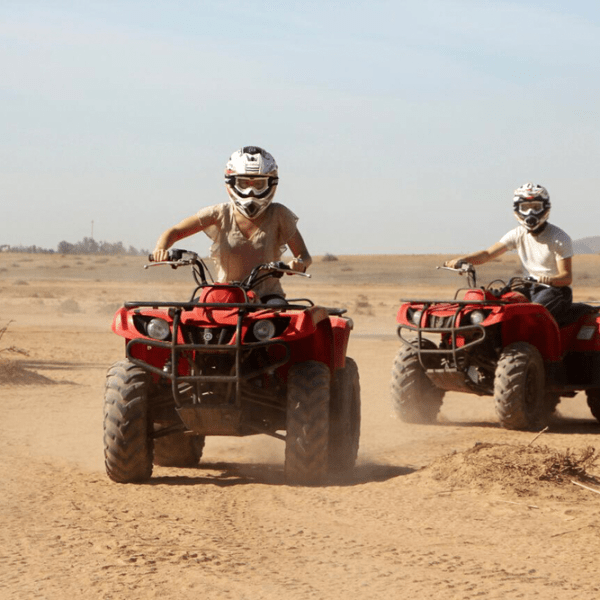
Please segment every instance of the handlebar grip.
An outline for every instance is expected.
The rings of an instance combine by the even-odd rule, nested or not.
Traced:
[[[152,253],[151,253],[149,254],[148,255],[148,261],[150,262],[154,262],[154,258]]]

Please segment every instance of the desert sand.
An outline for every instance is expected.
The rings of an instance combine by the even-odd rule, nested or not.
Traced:
[[[153,479],[145,485],[117,485],[104,472],[102,448],[102,399],[106,369],[123,356],[124,342],[110,331],[112,314],[125,300],[187,300],[192,288],[189,270],[143,269],[144,258],[0,254],[0,328],[9,325],[0,341],[0,359],[15,361],[0,377],[0,481],[0,598],[6,600],[83,598],[90,599],[351,599],[409,598],[414,599],[594,599],[600,596],[597,554],[600,550],[600,495],[593,449],[600,445],[600,428],[589,412],[583,393],[562,401],[549,430],[541,434],[503,430],[497,424],[491,399],[455,393],[447,394],[437,425],[407,425],[393,415],[389,398],[391,364],[400,344],[395,331],[395,314],[402,298],[450,298],[462,282],[456,275],[435,269],[446,256],[341,256],[334,262],[316,256],[311,280],[288,276],[284,281],[289,297],[306,296],[323,305],[346,307],[355,324],[348,353],[359,365],[362,401],[362,433],[357,467],[350,476],[310,488],[285,486],[283,479],[283,442],[262,436],[248,438],[208,437],[202,465],[192,469],[155,467]],[[575,298],[582,301],[600,299],[599,255],[575,257]],[[516,273],[516,257],[507,256],[479,269],[481,283]]]

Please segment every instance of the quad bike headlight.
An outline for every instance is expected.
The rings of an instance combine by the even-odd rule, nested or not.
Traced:
[[[413,312],[412,311],[411,319],[414,324],[418,326],[420,325],[421,320],[423,312],[422,310],[417,310]]]
[[[266,341],[270,339],[274,336],[276,329],[274,323],[270,320],[264,319],[256,322],[253,326],[252,331],[255,337],[259,341]]]
[[[477,324],[481,323],[485,320],[487,316],[485,312],[480,310],[475,310],[469,314],[469,318],[471,323],[473,324]]]
[[[160,340],[167,340],[170,335],[170,326],[168,322],[162,319],[158,318],[153,318],[147,323],[146,330],[149,337]]]

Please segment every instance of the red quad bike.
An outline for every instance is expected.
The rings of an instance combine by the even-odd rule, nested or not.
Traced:
[[[544,306],[531,302],[517,290],[540,284],[528,278],[512,278],[506,285],[501,281],[493,281],[486,287],[476,287],[476,273],[472,265],[464,263],[456,269],[442,268],[468,275],[469,289],[458,289],[453,300],[404,300],[397,314],[398,333],[403,345],[395,359],[392,372],[391,394],[394,410],[403,421],[411,423],[435,423],[446,390],[493,397],[498,418],[502,427],[517,430],[538,430],[544,427],[562,397],[572,397],[580,390],[586,390],[588,404],[594,417],[600,421],[600,319],[597,306],[574,302],[565,323],[560,327]]]
[[[352,470],[357,456],[360,430],[360,394],[357,364],[345,355],[353,321],[343,316],[346,310],[316,306],[309,300],[275,298],[262,303],[251,289],[268,277],[280,277],[286,272],[301,275],[280,262],[258,265],[243,283],[207,283],[205,265],[196,253],[172,249],[168,260],[154,265],[191,266],[196,285],[189,302],[128,302],[115,314],[112,330],[125,339],[125,359],[116,362],[108,371],[104,399],[104,452],[108,478],[120,483],[141,482],[150,479],[154,465],[183,467],[199,465],[206,436],[244,436],[265,434],[285,441],[285,480],[292,485],[314,485],[323,483],[327,474]]]

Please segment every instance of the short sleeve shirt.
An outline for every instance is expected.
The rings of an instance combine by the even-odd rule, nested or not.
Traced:
[[[573,257],[572,240],[563,230],[558,227],[548,223],[543,231],[537,236],[531,235],[525,227],[519,226],[505,234],[500,241],[510,250],[515,249],[520,257],[523,266],[530,275],[537,278],[541,276],[551,276],[558,275],[557,260]]]
[[[273,203],[269,205],[256,231],[248,239],[240,230],[234,215],[235,207],[230,202],[203,208],[197,214],[200,224],[206,234],[213,242],[210,253],[217,266],[217,280],[223,282],[243,281],[257,264],[280,260],[290,239],[297,231],[296,225],[298,218],[291,210],[279,203]],[[254,289],[261,297],[270,294],[284,294],[279,279],[269,277]]]

